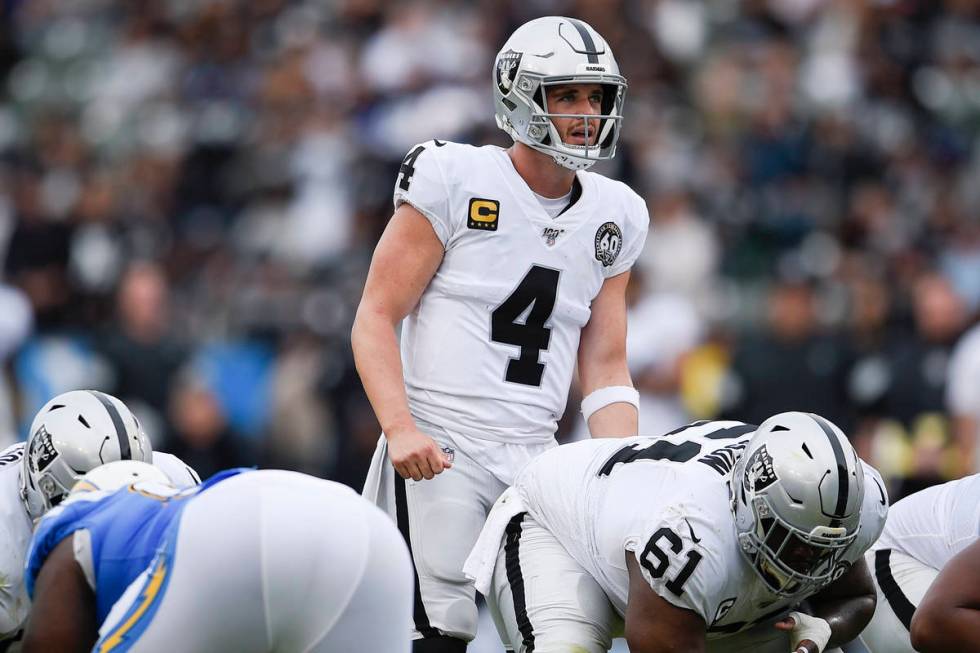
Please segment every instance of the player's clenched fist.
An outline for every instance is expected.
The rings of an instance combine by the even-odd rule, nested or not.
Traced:
[[[413,427],[386,434],[388,445],[388,455],[396,471],[404,478],[410,478],[416,481],[424,479],[432,479],[435,475],[453,466],[434,439]]]

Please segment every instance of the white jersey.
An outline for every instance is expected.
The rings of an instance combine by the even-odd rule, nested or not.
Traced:
[[[154,451],[152,455],[152,464],[165,473],[173,486],[177,488],[182,488],[189,487],[200,484],[201,480],[197,472],[185,463],[178,457],[168,453]]]
[[[24,570],[26,557],[33,532],[33,523],[20,496],[21,473],[23,469],[22,460],[25,446],[23,442],[12,445],[0,453],[0,524],[4,533],[0,540],[0,639],[13,636],[23,627],[30,612],[30,602],[24,584]],[[153,452],[153,464],[159,467],[176,487],[186,487],[201,482],[195,471],[174,455]]]
[[[469,437],[502,442],[549,442],[564,409],[576,359],[581,329],[591,317],[591,304],[606,279],[629,270],[644,244],[649,219],[644,201],[625,185],[594,173],[577,172],[581,196],[554,220],[550,217],[513,166],[506,151],[494,146],[476,147],[431,140],[414,148],[405,159],[395,186],[394,204],[409,203],[427,217],[446,251],[440,266],[401,330],[401,354],[410,408],[416,417]]]
[[[766,586],[738,549],[728,485],[730,473],[757,427],[733,421],[699,422],[662,437],[589,440],[559,447],[541,455],[520,473],[515,486],[532,517],[555,535],[572,557],[596,579],[620,615],[625,615],[629,581],[624,551],[632,551],[640,560],[643,575],[657,594],[676,606],[696,612],[705,620],[709,640],[729,635],[778,616],[806,596],[780,597]],[[875,493],[867,493],[861,517],[872,535],[878,532],[885,516]],[[841,560],[838,576],[863,555],[871,541],[862,541],[860,545],[850,547]]]
[[[891,508],[883,533],[873,548],[877,550],[890,549],[910,557],[936,570],[941,570],[949,560],[975,541],[980,535],[980,473],[925,489],[902,499]]]
[[[15,635],[24,624],[30,610],[30,602],[23,582],[25,561],[33,530],[33,523],[20,496],[20,484],[24,443],[17,443],[0,452],[0,523],[4,532],[0,540],[0,637],[6,638]]]

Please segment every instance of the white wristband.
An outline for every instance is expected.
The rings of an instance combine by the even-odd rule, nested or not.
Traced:
[[[597,411],[613,403],[630,403],[639,410],[639,392],[631,386],[607,386],[593,391],[583,398],[581,402],[581,410],[586,421]]]
[[[819,652],[823,651],[830,639],[832,631],[828,622],[821,618],[794,611],[787,615],[795,620],[796,624],[791,632],[792,643],[794,652],[800,650],[799,643],[804,640],[810,640],[816,644]]]

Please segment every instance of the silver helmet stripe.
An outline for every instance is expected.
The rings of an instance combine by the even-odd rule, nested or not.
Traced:
[[[587,26],[582,21],[568,17],[568,22],[578,31],[583,43],[583,49],[580,50],[572,46],[575,51],[581,53],[586,54],[588,58],[588,63],[599,63],[598,55],[599,53]]]
[[[131,460],[132,456],[131,449],[127,433],[120,414],[115,406],[103,393],[96,391],[89,392],[100,401],[106,410],[114,426],[119,444],[121,460]]]
[[[813,414],[808,415],[820,426],[830,442],[836,460],[838,480],[838,488],[837,501],[834,513],[835,518],[831,523],[831,527],[839,526],[839,519],[844,518],[848,499],[848,472],[846,459],[837,435],[826,421],[820,416]]]

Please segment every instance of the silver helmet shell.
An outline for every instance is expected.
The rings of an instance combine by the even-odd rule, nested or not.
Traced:
[[[549,155],[560,165],[571,170],[586,169],[598,161],[614,157],[620,132],[627,84],[619,69],[610,47],[597,31],[583,21],[571,18],[551,16],[529,21],[517,29],[503,46],[495,58],[493,88],[496,124],[516,141]],[[598,83],[603,87],[602,109],[598,115],[553,113],[549,111],[546,99],[546,87],[555,85]],[[585,118],[586,132],[585,144],[564,143],[551,120],[555,118]],[[593,140],[589,131],[590,119],[599,119],[598,137]]]
[[[61,394],[48,401],[35,416],[26,442],[21,475],[21,496],[31,517],[36,519],[62,500],[81,476],[100,465],[117,460],[133,460],[152,463],[152,447],[136,418],[123,402],[112,396],[98,391],[78,390]]]
[[[739,547],[743,555],[769,587],[778,595],[791,596],[812,591],[832,581],[842,555],[858,535],[864,491],[864,473],[861,462],[842,431],[826,419],[810,413],[789,412],[775,415],[760,425],[732,472],[732,503]]]

